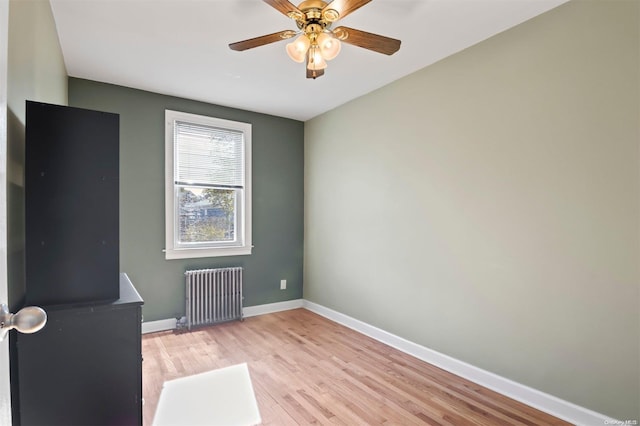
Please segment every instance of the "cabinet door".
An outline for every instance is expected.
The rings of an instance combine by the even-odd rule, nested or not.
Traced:
[[[118,299],[119,247],[119,116],[115,114],[27,101],[26,114],[25,174],[26,250],[26,304],[49,305],[88,303]]]
[[[17,343],[19,374],[20,419],[23,426],[36,425],[141,425],[141,354],[140,331],[140,306],[110,309],[70,309],[50,311],[47,326],[39,333],[28,335],[18,334]]]

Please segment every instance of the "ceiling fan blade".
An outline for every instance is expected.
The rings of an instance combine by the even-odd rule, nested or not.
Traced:
[[[345,17],[349,14],[370,2],[372,0],[334,0],[323,8],[322,12],[324,16],[327,10],[335,10],[338,14],[338,18],[333,20],[341,19]]]
[[[290,38],[296,35],[296,32],[289,30],[279,32],[275,33],[254,38],[250,39],[229,44],[229,47],[233,50],[238,51],[242,51],[279,41]]]
[[[315,70],[311,70],[307,68],[306,71],[306,78],[310,78],[314,79],[318,77],[320,77],[324,75],[324,69]]]
[[[343,42],[387,55],[391,55],[398,51],[402,42],[399,40],[359,30],[342,26],[334,29],[333,32],[334,36]]]
[[[294,5],[287,0],[263,0],[263,1],[282,13],[284,15],[297,20],[303,17],[302,12]]]

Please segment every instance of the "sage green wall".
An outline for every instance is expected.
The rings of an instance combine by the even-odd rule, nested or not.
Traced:
[[[65,105],[68,101],[67,92],[67,75],[49,0],[10,0],[9,5],[7,51],[7,232],[7,253],[8,303],[13,313],[24,305],[25,281],[25,223],[24,200],[24,157],[26,112],[25,101],[31,100]],[[15,398],[18,394],[15,340],[10,338],[11,358],[11,377],[12,415],[14,424],[19,424],[19,413]]]
[[[23,303],[25,286],[24,281],[24,182],[25,100],[32,100],[65,105],[67,101],[67,75],[52,12],[48,0],[10,0],[9,5],[7,95],[7,140],[8,150],[7,154],[8,254],[8,287],[10,306],[15,309]]]
[[[244,305],[249,306],[302,298],[303,228],[303,126],[302,122],[183,99],[112,85],[74,78],[69,78],[69,105],[120,114],[120,269],[127,273],[145,301],[143,312],[145,321],[175,318],[184,315],[185,292],[184,271],[188,269],[233,266],[244,266]],[[163,251],[165,234],[164,213],[164,117],[165,109],[180,111],[251,123],[252,127],[253,254],[249,256],[224,257],[180,260],[165,260]],[[279,290],[281,279],[287,279],[287,290]]]
[[[324,305],[425,346],[574,403],[620,419],[639,419],[640,308],[639,5],[637,1],[573,1],[453,56],[305,123],[305,299]]]

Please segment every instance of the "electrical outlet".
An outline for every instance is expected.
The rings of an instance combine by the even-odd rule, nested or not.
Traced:
[[[280,281],[280,288],[281,290],[285,290],[286,288],[286,279],[285,281],[284,279]]]

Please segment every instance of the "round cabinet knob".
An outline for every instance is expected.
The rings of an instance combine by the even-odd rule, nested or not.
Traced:
[[[34,306],[30,306],[22,309],[12,316],[10,321],[10,325],[22,333],[28,333],[26,334],[34,333],[40,330],[45,326],[47,319],[46,313],[42,308]]]
[[[0,340],[4,340],[9,330],[14,329],[22,333],[34,333],[40,330],[45,326],[47,319],[46,313],[41,307],[32,306],[24,307],[15,314],[10,313],[6,304],[0,304]]]

